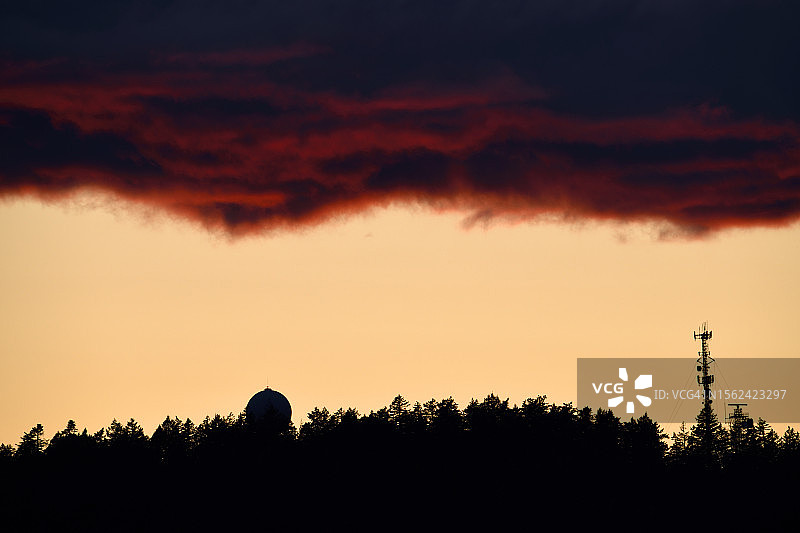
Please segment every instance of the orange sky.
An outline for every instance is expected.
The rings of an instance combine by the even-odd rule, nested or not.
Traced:
[[[649,226],[539,223],[463,228],[464,213],[436,214],[421,208],[395,207],[301,231],[231,240],[186,223],[106,200],[85,196],[52,206],[35,200],[7,200],[0,204],[0,442],[16,444],[23,432],[42,422],[49,438],[71,418],[93,433],[116,419],[136,418],[149,434],[168,415],[200,421],[206,414],[240,412],[251,395],[268,384],[290,398],[298,426],[314,406],[357,407],[362,414],[387,405],[398,392],[413,402],[453,396],[460,405],[493,392],[516,403],[541,393],[556,402],[575,401],[576,357],[693,357],[698,349],[691,332],[705,319],[715,332],[711,347],[714,357],[800,357],[800,342],[796,330],[800,297],[800,225],[779,229],[732,230],[704,240],[657,240],[658,230]]]

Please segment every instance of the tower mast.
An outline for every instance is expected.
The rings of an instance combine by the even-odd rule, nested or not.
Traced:
[[[700,327],[699,332],[694,332],[694,340],[701,339],[701,350],[698,354],[697,365],[697,371],[701,373],[697,378],[698,384],[703,387],[703,402],[704,408],[710,409],[712,401],[710,388],[714,381],[714,375],[709,374],[709,368],[714,359],[710,356],[709,341],[712,337],[712,331],[708,330],[708,322],[703,322]]]

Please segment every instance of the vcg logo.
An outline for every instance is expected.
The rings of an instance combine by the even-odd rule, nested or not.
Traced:
[[[602,391],[607,394],[615,394],[618,395],[608,399],[608,408],[618,407],[624,400],[623,392],[624,390],[624,382],[628,381],[627,368],[619,368],[619,379],[623,382],[611,383],[592,383],[592,387],[596,395]],[[652,387],[652,375],[639,375],[634,382],[634,389],[637,390],[647,389]],[[652,401],[650,397],[636,394],[635,397],[643,406],[647,407],[651,405]],[[630,414],[634,413],[634,401],[627,401],[626,406],[626,412]]]

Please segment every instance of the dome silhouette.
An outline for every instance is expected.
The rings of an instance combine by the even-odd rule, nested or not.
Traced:
[[[268,415],[278,415],[286,418],[286,420],[291,420],[291,407],[289,401],[284,395],[277,391],[267,387],[267,388],[255,394],[249,401],[245,409],[246,417],[251,420],[257,420],[263,418]]]

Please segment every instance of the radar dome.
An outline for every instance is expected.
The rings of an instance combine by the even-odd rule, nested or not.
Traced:
[[[291,407],[289,402],[285,396],[279,392],[269,388],[266,388],[253,396],[249,401],[245,409],[246,415],[248,419],[255,420],[262,418],[269,414],[276,414],[286,418],[286,420],[291,420]]]

